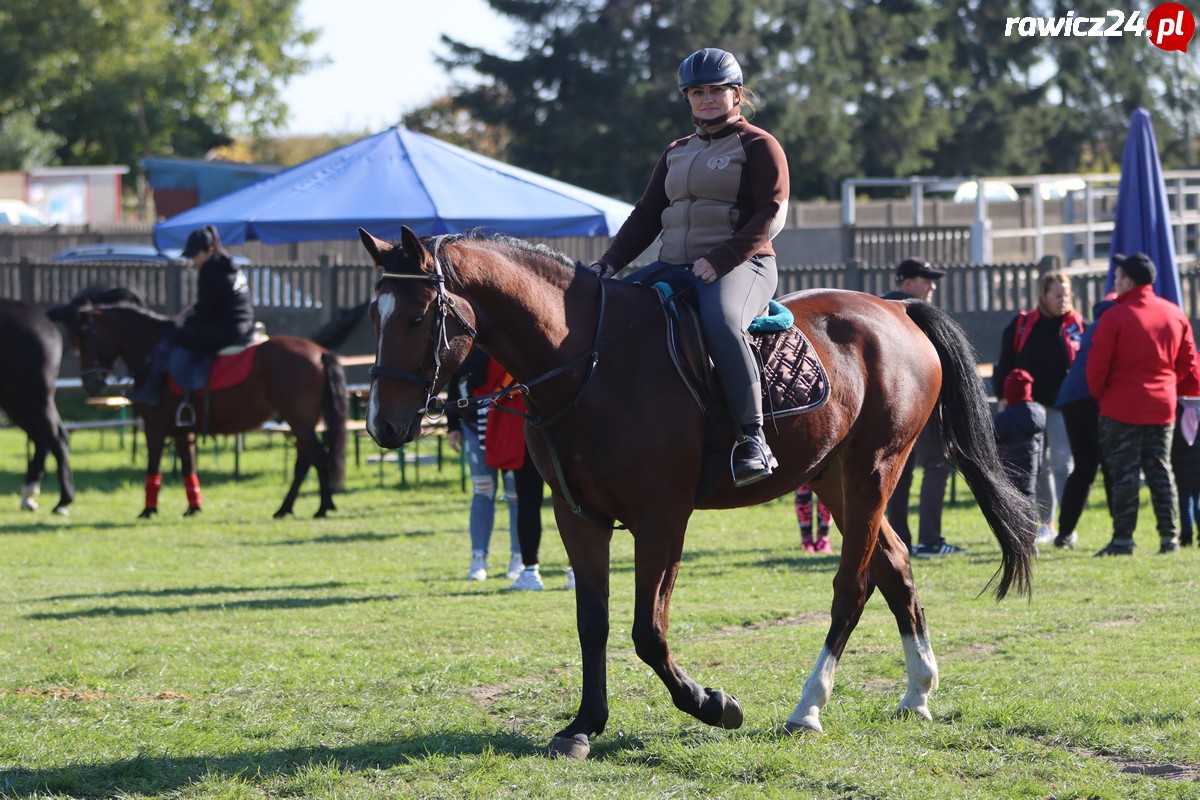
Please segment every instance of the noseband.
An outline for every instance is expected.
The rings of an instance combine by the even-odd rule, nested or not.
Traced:
[[[367,371],[372,380],[382,377],[425,386],[426,396],[422,414],[440,416],[440,410],[434,411],[432,407],[439,374],[441,369],[443,352],[450,350],[446,328],[447,318],[452,314],[472,339],[476,338],[478,332],[464,317],[451,294],[445,289],[445,278],[438,254],[442,237],[438,237],[430,251],[433,257],[434,274],[415,274],[383,272],[378,279],[429,281],[434,283],[437,295],[435,302],[435,326],[432,357],[433,369],[431,377],[427,380],[419,374],[395,369],[376,363]]]

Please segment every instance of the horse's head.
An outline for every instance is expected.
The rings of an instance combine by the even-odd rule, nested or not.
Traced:
[[[369,372],[372,378],[366,423],[367,429],[378,445],[391,448],[402,446],[417,437],[423,413],[431,413],[435,397],[468,355],[475,337],[475,314],[468,301],[452,293],[447,285],[447,267],[440,259],[436,242],[432,253],[411,230],[404,226],[399,247],[379,240],[360,228],[359,234],[376,267],[376,295],[368,310],[377,335],[376,363]]]
[[[78,350],[81,369],[81,385],[89,396],[101,395],[107,391],[112,371],[119,354],[113,343],[101,331],[103,312],[87,301],[77,304],[69,304],[51,309],[52,318],[62,322],[69,332],[69,343]]]

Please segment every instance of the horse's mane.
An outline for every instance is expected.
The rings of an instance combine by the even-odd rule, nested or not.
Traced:
[[[517,260],[523,263],[537,265],[550,264],[573,272],[582,265],[578,262],[571,259],[562,252],[542,243],[534,243],[504,234],[472,231],[464,234],[452,234],[427,238],[422,240],[428,250],[438,255],[447,280],[453,284],[462,286],[458,274],[452,260],[441,256],[444,245],[477,242],[497,244]]]
[[[94,307],[99,311],[112,310],[127,311],[134,315],[162,323],[172,323],[172,318],[168,316],[134,302],[123,300],[118,302],[98,305]]]

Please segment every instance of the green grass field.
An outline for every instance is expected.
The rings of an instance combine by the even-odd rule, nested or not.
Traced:
[[[1148,502],[1143,504],[1138,555],[1123,560],[1090,557],[1108,539],[1104,512],[1096,503],[1086,511],[1077,552],[1044,551],[1036,566],[1034,598],[997,602],[980,592],[999,564],[999,551],[961,483],[945,522],[947,539],[971,548],[968,555],[913,566],[942,674],[931,723],[892,718],[906,679],[895,623],[880,596],[873,597],[842,661],[821,736],[785,738],[780,731],[825,638],[836,558],[801,553],[790,498],[739,512],[699,512],[693,519],[674,603],[670,638],[674,657],[699,683],[733,692],[745,707],[746,724],[736,732],[709,728],[674,709],[664,687],[632,650],[632,547],[628,533],[615,534],[609,664],[610,722],[585,763],[545,759],[539,752],[576,711],[580,680],[572,594],[559,590],[566,561],[547,506],[542,559],[548,592],[508,594],[503,576],[468,584],[467,506],[455,462],[440,473],[424,463],[419,484],[400,487],[396,464],[350,466],[339,510],[324,520],[309,519],[318,502],[311,476],[290,520],[271,519],[286,489],[283,447],[255,434],[235,480],[230,448],[201,456],[204,514],[188,519],[178,476],[166,474],[157,519],[140,523],[143,467],[111,431],[72,437],[79,495],[67,519],[49,514],[58,486],[48,477],[38,512],[17,511],[26,448],[22,433],[0,429],[0,796],[143,798],[648,797],[829,798],[1200,798],[1200,662],[1197,551],[1159,557]],[[496,531],[491,567],[503,573],[508,533]]]

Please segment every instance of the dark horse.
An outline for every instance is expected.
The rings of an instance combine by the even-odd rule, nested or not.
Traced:
[[[21,509],[35,510],[48,452],[55,456],[61,497],[53,512],[65,515],[75,493],[69,462],[68,434],[59,416],[54,397],[62,354],[62,337],[57,328],[41,310],[19,301],[0,298],[0,406],[17,426],[24,430],[35,446],[21,489]]]
[[[275,517],[290,515],[303,480],[311,466],[315,466],[319,478],[320,502],[316,518],[335,508],[332,495],[341,487],[344,473],[348,401],[344,373],[337,356],[308,340],[291,336],[273,336],[259,347],[248,379],[238,385],[196,397],[196,416],[207,434],[231,434],[254,430],[277,415],[288,424],[295,438],[297,454],[292,483]],[[93,396],[104,391],[110,373],[119,358],[134,372],[135,387],[144,379],[146,358],[173,321],[154,312],[129,303],[93,305],[86,302],[56,310],[56,317],[65,322],[79,348],[84,389]],[[134,405],[143,420],[147,444],[147,502],[140,516],[148,517],[157,512],[157,482],[160,478],[160,463],[166,436],[173,435],[185,484],[189,489],[188,515],[201,510],[195,466],[194,428],[176,426],[176,404],[167,392],[157,406]],[[317,426],[323,416],[326,427],[325,444],[317,437]]]
[[[702,413],[668,355],[665,316],[654,291],[602,280],[548,249],[505,238],[444,237],[425,244],[405,227],[399,247],[359,232],[379,271],[370,314],[378,332],[377,365],[373,368],[367,427],[380,446],[397,448],[418,434],[423,410],[468,352],[474,340],[528,388],[527,444],[552,489],[556,520],[576,577],[577,622],[582,653],[582,696],[577,715],[549,743],[552,754],[584,758],[608,719],[606,680],[610,546],[614,520],[625,524],[634,538],[636,588],[632,637],[638,654],[666,684],[676,707],[711,725],[738,728],[744,716],[734,696],[697,684],[672,660],[667,641],[669,603],[679,568],[687,523],[694,508],[732,508],[764,503],[808,481],[828,506],[844,538],[827,637],[785,731],[821,730],[819,713],[831,696],[835,667],[873,589],[880,589],[898,623],[909,682],[897,712],[931,718],[927,698],[937,684],[937,666],[911,572],[908,550],[884,518],[884,508],[919,431],[937,408],[952,462],[963,473],[1001,547],[996,596],[1029,592],[1036,517],[1031,503],[1012,486],[999,465],[987,402],[965,334],[945,313],[926,303],[886,301],[856,291],[812,290],[782,298],[828,371],[831,395],[821,407],[765,425],[780,466],[770,479],[734,490],[727,467],[715,491],[696,503],[702,459]],[[724,453],[734,441],[730,424]]]

